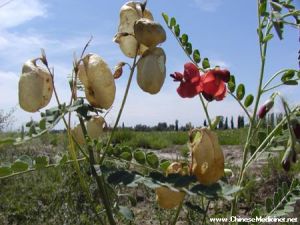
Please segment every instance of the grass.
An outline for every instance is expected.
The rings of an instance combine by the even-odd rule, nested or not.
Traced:
[[[180,131],[177,132],[173,131],[169,131],[159,132],[155,131],[143,132],[138,132],[126,129],[122,129],[117,131],[113,139],[113,143],[118,144],[122,144],[131,146],[137,148],[137,147],[141,148],[154,149],[161,149],[174,146],[175,145],[185,145],[188,141],[188,132]],[[216,131],[218,135],[219,139],[221,145],[242,145],[245,138],[247,134],[247,129],[235,129],[233,130],[222,130]]]

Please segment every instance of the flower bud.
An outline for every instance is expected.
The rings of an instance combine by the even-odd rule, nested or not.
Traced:
[[[155,47],[157,48],[147,50],[143,55],[138,62],[137,67],[137,82],[139,86],[142,90],[151,94],[155,94],[158,93],[163,85],[166,75],[166,69],[165,65],[166,61],[166,56],[163,49],[161,48]]]
[[[106,123],[103,117],[99,116],[93,116],[89,121],[85,122],[86,129],[87,129],[88,136],[93,140],[94,139],[99,139],[103,134],[103,128]],[[83,145],[85,144],[85,138],[80,124],[78,124],[72,131],[72,133],[74,137],[78,144]]]
[[[153,48],[155,47],[166,40],[166,33],[163,27],[158,23],[145,18],[140,18],[142,19],[137,20],[134,25],[134,32],[136,40],[140,43],[143,44],[149,48]]]
[[[300,124],[298,123],[297,123],[293,125],[293,129],[296,139],[300,140]]]
[[[285,153],[282,159],[281,163],[284,170],[288,172],[290,170],[291,164],[296,162],[296,156],[297,156],[295,151],[292,146],[289,146],[285,152]]]
[[[153,17],[151,13],[148,9],[142,10],[141,3],[137,2],[130,1],[125,4],[121,7],[120,14],[120,21],[118,29],[118,34],[114,37],[117,37],[113,40],[118,43],[122,51],[127,57],[131,57],[131,58],[135,57],[136,51],[137,51],[138,43],[135,37],[134,36],[134,25],[137,20],[143,17],[153,21]],[[147,48],[146,46],[141,45],[139,54],[142,54]],[[127,34],[125,35],[119,35],[121,34]]]
[[[156,195],[156,200],[161,208],[168,209],[174,208],[175,207],[179,205],[184,200],[185,194],[184,192],[170,190],[169,188],[165,187],[160,187],[155,189]],[[167,175],[173,173],[178,173],[182,175],[184,175],[182,166],[180,163],[176,162],[175,162],[171,164],[170,164],[166,171]]]
[[[95,54],[87,54],[83,59],[83,64],[79,65],[78,77],[84,86],[86,98],[91,105],[98,108],[102,108],[106,109],[110,108],[114,101],[116,89],[113,75],[110,69],[106,63],[101,57]]]
[[[224,174],[224,156],[221,148],[219,144],[217,135],[209,129],[205,128],[200,129],[196,130],[191,133],[190,140],[189,144],[192,152],[192,173],[196,176],[198,181],[202,184],[209,185],[218,181]]]
[[[274,104],[274,99],[272,98],[270,99],[269,99],[263,104],[259,110],[258,115],[259,118],[262,119],[264,118],[266,114],[270,111]]]
[[[19,91],[19,101],[20,107],[24,110],[28,112],[35,112],[44,107],[47,106],[51,99],[53,91],[53,82],[51,74],[46,70],[40,66],[36,65],[36,60],[29,60],[23,65],[22,72],[20,78],[18,87]]]

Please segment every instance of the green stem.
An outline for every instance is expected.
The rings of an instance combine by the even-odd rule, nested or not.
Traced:
[[[276,77],[282,73],[292,70],[295,72],[297,72],[297,70],[289,69],[284,69],[280,70],[273,75],[265,84],[262,89],[265,90],[265,89]]]
[[[178,207],[176,211],[175,217],[174,218],[170,225],[176,225],[176,223],[178,219],[179,215],[183,205],[183,200]]]
[[[136,64],[139,48],[137,48],[137,51],[133,61],[133,63],[131,67],[130,73],[127,84],[126,88],[121,105],[121,106],[118,113],[117,118],[116,120],[110,136],[108,141],[107,142],[106,147],[100,160],[99,164],[101,165],[102,164],[104,159],[106,155],[117,127],[123,111],[127,98],[128,94],[131,84],[133,76],[135,69],[137,62]]]
[[[201,92],[199,95],[201,103],[202,103],[203,109],[205,113],[207,119],[210,129],[213,129],[211,120],[209,115],[208,110],[206,106],[203,98],[201,94]]]
[[[280,84],[278,84],[271,87],[267,89],[265,89],[264,88],[263,93],[265,93],[274,89],[278,88],[278,87],[286,85],[287,84],[282,83]],[[295,79],[295,81],[300,81],[300,79]]]
[[[6,179],[12,177],[22,175],[28,173],[37,171],[37,169],[33,168],[32,169],[28,169],[28,170],[15,173],[13,173],[9,175],[0,177],[0,180]],[[46,169],[60,166],[60,164],[51,164],[49,165],[48,165],[41,169]],[[81,158],[77,159],[77,162],[85,161],[87,159],[85,158]],[[74,160],[70,160],[66,162],[65,163],[65,164],[69,164],[74,163]]]
[[[96,165],[96,163],[94,155],[92,146],[88,143],[86,144],[88,145],[89,159],[91,172],[96,181],[100,195],[101,198],[103,202],[105,210],[106,210],[107,217],[110,225],[116,225],[111,208],[111,205],[109,199],[108,200],[109,196],[107,194],[105,187],[104,181],[102,175],[101,177],[98,175],[96,170],[94,166]],[[82,130],[86,140],[89,138],[88,135],[84,122],[81,116],[79,116],[79,119]]]
[[[204,216],[202,222],[203,225],[207,224],[206,223],[206,219],[207,215],[209,209],[210,201],[208,201],[205,211]]]

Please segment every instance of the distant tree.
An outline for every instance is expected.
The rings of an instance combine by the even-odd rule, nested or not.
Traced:
[[[204,119],[203,126],[206,127],[207,127],[207,123],[206,119]]]
[[[178,126],[178,120],[176,118],[175,123],[175,131],[178,131],[179,127]]]
[[[166,122],[159,122],[158,125],[157,125],[155,130],[160,131],[166,131],[168,128],[168,126]]]
[[[224,127],[225,131],[226,130],[229,128],[228,123],[228,118],[226,116]]]
[[[170,124],[168,128],[168,130],[173,131],[175,130],[175,126],[172,124]]]
[[[231,120],[231,129],[234,129],[234,120],[232,115]]]
[[[126,128],[125,127],[125,125],[123,121],[122,123],[122,129]]]
[[[218,129],[224,129],[224,120],[222,116],[218,125]]]

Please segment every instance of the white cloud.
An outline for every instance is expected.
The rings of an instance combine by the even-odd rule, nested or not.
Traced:
[[[0,8],[0,30],[3,29],[14,27],[24,23],[36,17],[42,17],[46,16],[46,5],[40,1],[38,0],[15,0],[13,1],[12,1]]]
[[[225,60],[221,60],[215,59],[217,60],[210,60],[211,67],[220,66],[222,68],[227,68],[227,69],[231,67],[230,63],[223,61]]]
[[[218,8],[222,5],[222,0],[194,0],[194,1],[198,7],[204,11],[211,12],[215,12],[217,9]]]

